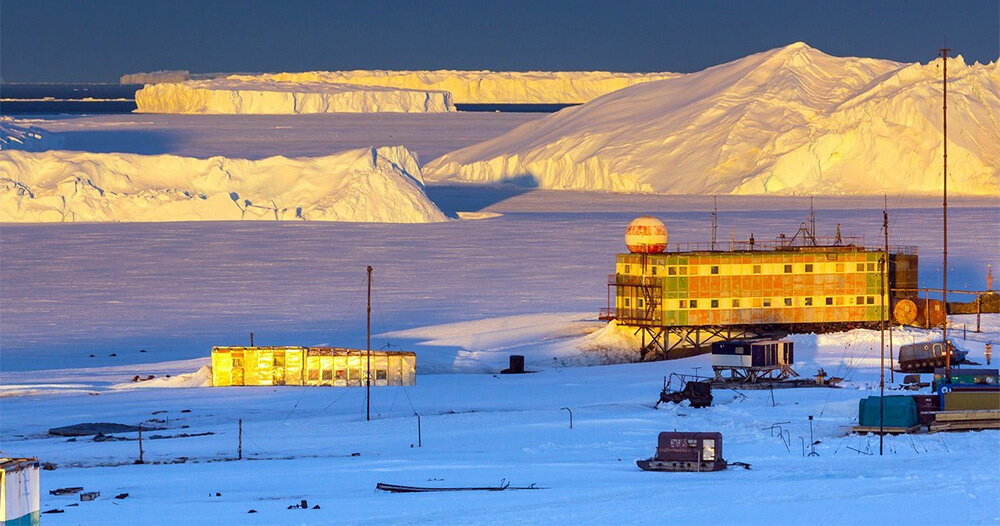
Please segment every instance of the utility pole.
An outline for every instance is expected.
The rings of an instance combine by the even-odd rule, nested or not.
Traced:
[[[238,460],[242,460],[242,437],[243,433],[242,428],[242,419],[238,419]]]
[[[943,58],[943,97],[942,101],[943,119],[943,284],[942,289],[943,293],[944,315],[943,338],[946,350],[946,378],[950,378],[950,363],[951,351],[948,342],[947,277],[948,272],[947,255],[947,171],[947,61],[949,48],[940,48],[940,53]]]
[[[884,393],[885,385],[884,380],[885,374],[885,293],[886,261],[884,256],[879,259],[880,281],[880,303],[881,307],[880,326],[880,415],[879,422],[880,426],[879,439],[879,447],[880,457],[883,453],[884,431]],[[887,215],[884,211],[884,226],[887,226]]]
[[[883,310],[882,317],[888,322],[889,338],[890,382],[894,383],[894,371],[893,366],[894,362],[893,351],[891,314],[891,304],[886,304],[886,295],[890,291],[889,284],[889,276],[892,271],[889,249],[887,203],[887,196],[884,194],[883,224],[884,238],[884,251],[883,256],[886,262],[886,272],[883,281]]]
[[[367,266],[367,292],[368,296],[367,303],[366,345],[367,364],[366,381],[366,421],[370,421],[370,398],[371,376],[371,309],[371,289],[373,266]]]
[[[142,444],[142,426],[141,422],[138,426],[138,437],[139,455],[139,459],[137,464],[144,464],[144,452]]]

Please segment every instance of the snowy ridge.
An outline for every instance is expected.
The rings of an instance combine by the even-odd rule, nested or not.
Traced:
[[[61,137],[52,134],[40,128],[15,124],[16,121],[9,117],[3,116],[0,120],[0,150],[9,150],[14,149],[32,151],[40,151],[62,147],[63,142]]]
[[[347,151],[330,156],[310,158],[272,157],[260,160],[214,157],[202,159],[169,155],[105,154],[64,151],[33,153],[13,151],[0,152],[0,222],[16,222],[264,220],[296,220],[411,223],[446,221],[444,214],[426,197],[416,158],[404,147],[382,147]]]
[[[627,88],[516,128],[503,136],[441,156],[423,168],[432,181],[509,182],[558,189],[687,194],[918,194],[939,192],[941,163],[940,60],[923,65],[862,58],[831,57],[800,42],[690,74]],[[997,63],[966,65],[959,56],[949,63],[949,189],[956,194],[1000,196],[1000,70]]]
[[[250,80],[212,79],[168,83],[148,84],[136,92],[137,112],[144,113],[277,114],[394,112],[405,113],[449,112],[454,110],[450,94],[443,91],[404,89],[316,82],[282,82],[254,79]]]
[[[359,85],[424,90],[443,90],[450,93],[455,103],[477,103],[500,104],[523,103],[583,103],[605,94],[636,84],[679,76],[674,73],[626,73],[599,71],[548,72],[544,71],[512,72],[437,70],[427,71],[354,70],[350,71],[316,71],[296,73],[277,73],[258,75],[230,75],[228,79],[244,81],[258,81],[262,80],[299,83],[343,83]]]

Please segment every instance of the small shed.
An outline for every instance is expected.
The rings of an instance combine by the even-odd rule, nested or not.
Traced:
[[[213,386],[294,385],[347,387],[352,386],[366,386],[370,366],[371,386],[407,386],[415,384],[415,353],[396,351],[368,351],[355,349],[320,347],[213,347],[212,352],[212,366]]]
[[[39,467],[39,462],[37,458],[16,458],[0,457],[0,524],[7,526],[38,526],[40,522]]]

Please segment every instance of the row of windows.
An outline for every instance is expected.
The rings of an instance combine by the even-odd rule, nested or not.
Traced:
[[[748,265],[740,264],[718,265],[674,265],[665,267],[667,276],[710,275],[740,276],[757,274],[768,275],[818,273],[852,273],[877,272],[877,266],[876,262],[858,262],[856,263],[797,263],[789,264],[773,263]],[[648,267],[650,276],[662,275],[664,267],[653,265]],[[632,274],[633,265],[623,264],[623,274]],[[635,266],[636,274],[642,274],[641,266]]]
[[[877,296],[862,296],[788,297],[748,298],[713,299],[666,299],[666,310],[702,309],[709,308],[714,309],[723,308],[728,309],[753,308],[792,307],[853,306],[876,306]],[[636,298],[635,307],[644,308],[645,303],[642,298]],[[631,307],[631,298],[623,298],[624,307]]]

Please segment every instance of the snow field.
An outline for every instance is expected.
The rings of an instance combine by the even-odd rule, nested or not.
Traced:
[[[1000,459],[995,449],[983,445],[997,441],[999,432],[886,437],[886,457],[877,457],[878,441],[874,437],[843,436],[856,415],[858,399],[877,392],[872,368],[859,367],[860,378],[841,389],[802,389],[771,392],[715,390],[715,406],[697,410],[671,403],[652,409],[665,374],[707,369],[708,356],[670,362],[554,369],[518,376],[419,374],[416,387],[373,389],[373,422],[364,422],[364,389],[280,388],[95,389],[100,395],[71,394],[1,398],[6,423],[0,435],[8,452],[30,452],[61,466],[42,475],[43,508],[60,507],[67,513],[45,517],[52,525],[114,520],[152,524],[237,522],[250,524],[351,522],[476,523],[545,522],[568,523],[652,523],[662,519],[664,510],[649,503],[670,496],[670,518],[682,523],[731,524],[735,515],[744,523],[799,524],[803,515],[820,524],[888,522],[987,523],[1000,516],[1000,498],[994,470],[980,469]],[[710,474],[641,473],[633,461],[653,454],[659,430],[722,431],[725,459],[752,463],[750,472],[737,468]],[[145,466],[130,465],[138,453],[136,441],[93,442],[44,437],[47,428],[83,421],[137,422],[152,418],[164,420],[164,429],[144,432]],[[494,485],[504,477],[516,485],[536,484],[549,489],[506,493],[394,495],[374,492],[376,482],[431,486]],[[102,490],[101,500],[66,508],[73,498],[47,496],[48,489],[73,485]],[[842,335],[838,342],[815,348],[796,340],[803,355],[834,353],[851,337]],[[817,457],[802,456],[802,441],[809,441],[808,415],[813,415]],[[238,418],[243,420],[245,460],[223,462],[235,456]],[[78,372],[33,373],[46,381],[73,381]],[[790,445],[767,429],[777,421],[788,434]],[[321,510],[286,510],[303,498]],[[417,442],[415,411],[421,414],[422,448],[410,447]],[[160,439],[150,437],[180,433],[213,435]],[[111,494],[130,492],[130,498],[112,503]],[[190,371],[196,363],[173,364],[177,371]],[[572,429],[563,406],[573,410]],[[935,500],[926,499],[928,487],[933,487]],[[295,473],[291,476],[261,476],[267,473]],[[168,464],[184,456],[184,464]]]

